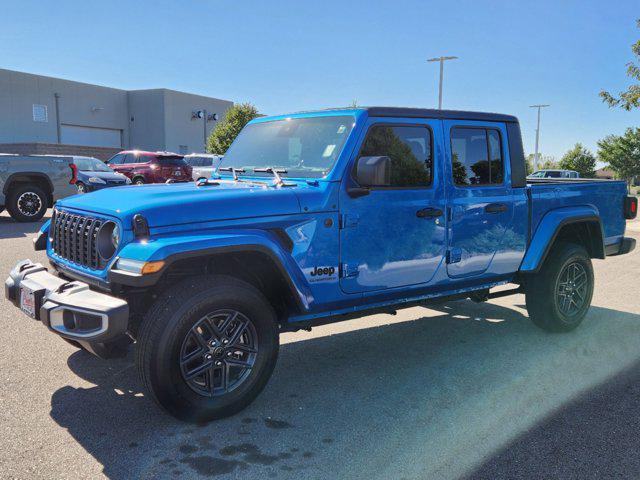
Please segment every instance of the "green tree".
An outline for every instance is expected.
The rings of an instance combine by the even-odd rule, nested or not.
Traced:
[[[598,142],[599,149],[598,154],[600,160],[608,165],[617,174],[618,178],[624,179],[630,182],[633,176],[640,175],[640,128],[628,128],[623,135],[619,136],[613,135],[608,136]]]
[[[549,169],[557,169],[558,165],[553,156],[547,155],[539,154],[539,162],[536,170]],[[527,165],[527,170],[528,174],[534,171],[533,165],[534,161],[534,154],[529,154],[525,157],[525,161]],[[528,172],[530,168],[531,172]]]
[[[580,143],[576,143],[574,147],[567,152],[562,158],[558,164],[561,169],[577,171],[582,178],[593,178],[595,175],[596,157]]]
[[[634,84],[630,85],[626,91],[620,92],[618,96],[613,95],[607,91],[602,90],[599,95],[610,107],[620,107],[628,111],[634,108],[640,107],[640,39],[630,47],[637,60],[627,63],[627,76],[631,78]],[[640,18],[637,22],[638,29],[640,27]]]
[[[207,152],[221,155],[225,154],[228,148],[245,125],[253,119],[259,116],[256,107],[249,103],[235,104],[226,112],[224,119],[217,123],[217,124],[209,136],[207,142]]]

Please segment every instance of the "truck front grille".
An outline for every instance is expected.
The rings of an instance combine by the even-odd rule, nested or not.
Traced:
[[[57,256],[76,264],[96,270],[103,268],[104,264],[96,249],[98,231],[104,220],[92,217],[59,211],[54,211],[49,235],[52,239],[52,249]]]

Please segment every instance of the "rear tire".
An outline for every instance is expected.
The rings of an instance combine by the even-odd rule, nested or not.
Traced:
[[[83,194],[87,192],[86,187],[82,182],[76,182],[76,186],[79,194]]]
[[[6,206],[9,213],[13,219],[19,222],[32,222],[39,221],[44,215],[48,207],[48,196],[41,188],[35,185],[21,185],[10,189]]]
[[[251,403],[265,386],[273,371],[278,356],[279,342],[276,316],[270,304],[260,291],[249,284],[229,276],[212,275],[188,278],[165,292],[146,314],[141,325],[138,338],[137,360],[140,377],[154,400],[171,414],[182,420],[192,422],[204,422],[233,415]]]
[[[590,306],[594,287],[594,274],[591,260],[586,250],[582,246],[571,243],[560,242],[555,245],[538,273],[528,278],[525,286],[526,304],[529,315],[534,324],[543,329],[550,332],[568,332],[580,325]]]

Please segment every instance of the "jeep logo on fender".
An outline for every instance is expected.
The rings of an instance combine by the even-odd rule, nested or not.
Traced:
[[[322,275],[330,276],[334,274],[335,272],[335,267],[318,267],[316,266],[311,272],[311,276],[324,276]]]

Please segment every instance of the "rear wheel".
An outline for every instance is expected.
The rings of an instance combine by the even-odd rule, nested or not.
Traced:
[[[76,185],[77,189],[79,194],[83,194],[87,192],[86,187],[83,182],[77,182]]]
[[[265,386],[275,366],[279,347],[276,317],[266,298],[250,284],[228,276],[206,276],[187,279],[167,292],[148,312],[140,328],[137,353],[138,367],[142,380],[156,402],[176,417],[185,421],[202,422],[233,415],[251,403]]]
[[[594,286],[594,277],[592,263],[590,258],[584,247],[575,244],[562,242],[555,245],[538,273],[527,279],[526,288],[526,304],[529,315],[534,324],[543,329],[552,332],[564,332],[573,330],[581,323],[591,304]]]
[[[34,222],[40,220],[44,215],[47,209],[48,202],[46,193],[39,187],[35,185],[22,185],[15,188],[12,188],[8,196],[7,209],[12,218],[19,222]]]

